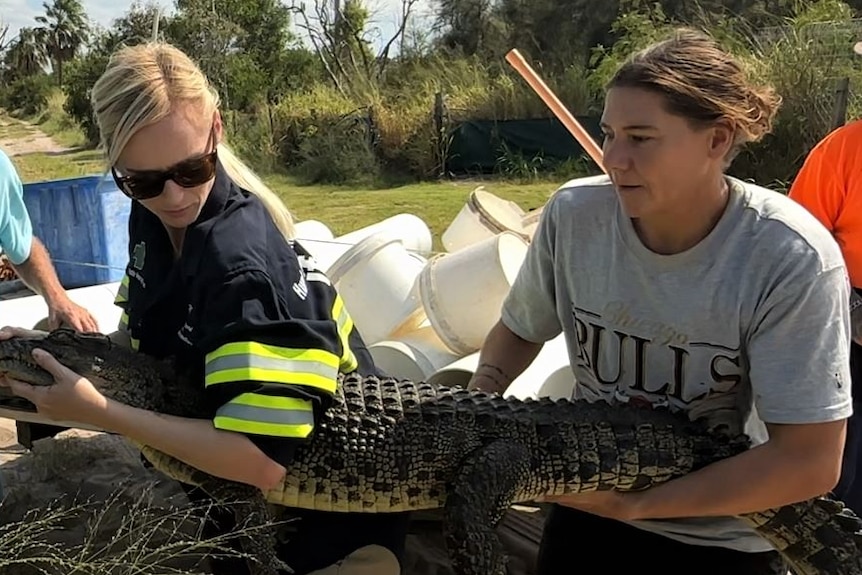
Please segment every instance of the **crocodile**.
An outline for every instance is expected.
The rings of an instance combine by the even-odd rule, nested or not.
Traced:
[[[751,448],[747,435],[732,436],[664,408],[562,399],[523,400],[482,392],[393,378],[341,374],[333,403],[324,411],[309,442],[300,445],[280,487],[264,492],[246,485],[211,476],[149,446],[136,444],[157,469],[178,481],[200,486],[218,500],[248,501],[249,508],[237,510],[246,524],[264,524],[268,504],[327,511],[379,513],[442,509],[444,532],[453,571],[459,575],[503,575],[506,571],[506,556],[494,529],[511,504],[533,502],[545,496],[607,489],[634,490],[649,488]],[[90,379],[103,395],[132,406],[181,417],[209,418],[201,387],[180,373],[171,359],[157,360],[117,344],[101,333],[79,333],[63,328],[51,332],[0,341],[0,372],[35,385],[53,385],[53,378],[34,363],[31,353],[37,347],[47,351],[72,370]],[[739,516],[781,553],[795,575],[862,575],[862,521],[840,502],[825,495],[794,504]],[[270,575],[290,567],[276,559],[274,535],[247,538],[245,550],[257,559],[249,566],[254,573]],[[33,405],[0,386],[0,407],[35,412]]]

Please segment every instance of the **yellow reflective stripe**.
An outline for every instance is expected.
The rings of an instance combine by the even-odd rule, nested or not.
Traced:
[[[131,332],[129,328],[129,316],[127,312],[123,311],[120,318],[118,327],[118,331],[120,331],[129,334],[130,344],[131,348],[136,351],[139,349],[140,340],[135,338],[131,337]]]
[[[120,321],[117,325],[117,330],[127,332],[129,331],[129,314],[124,311],[120,315]]]
[[[304,385],[321,389],[329,393],[335,393],[338,372],[339,360],[335,354],[323,350],[286,348],[255,342],[230,342],[205,355],[205,386],[223,383],[249,380],[254,381]]]
[[[243,393],[218,409],[213,424],[220,429],[280,437],[303,438],[308,436],[314,427],[314,416],[311,401],[302,399],[250,393]]]
[[[340,370],[346,373],[350,373],[358,368],[358,362],[349,344],[349,336],[354,326],[352,318],[345,308],[343,300],[340,295],[336,295],[332,311],[332,316],[336,320],[339,337],[342,345],[343,352],[340,361]]]
[[[216,417],[214,420],[214,426],[223,430],[245,433],[291,438],[304,438],[308,436],[314,428],[310,425],[304,426],[285,426],[274,424],[258,423],[227,417]]]
[[[115,304],[124,303],[128,301],[129,289],[129,275],[124,275],[122,279],[116,296],[114,302]]]
[[[130,344],[132,349],[136,351],[138,350],[140,342],[138,339],[131,337],[131,332],[129,328],[129,316],[127,312],[123,311],[120,318],[118,325],[118,331],[123,332],[129,334]]]

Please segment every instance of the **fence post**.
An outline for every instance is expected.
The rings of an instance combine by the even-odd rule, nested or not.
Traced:
[[[845,77],[838,80],[835,92],[835,98],[834,102],[832,123],[830,131],[834,130],[844,125],[846,121],[846,117],[849,99],[849,77]]]
[[[158,41],[159,35],[159,28],[161,12],[161,7],[157,5],[155,8],[154,18],[152,26],[151,36],[151,40],[154,42]]]
[[[435,144],[439,170],[440,175],[445,175],[446,171],[446,156],[444,142],[445,135],[444,116],[444,96],[442,91],[435,92],[434,110],[435,140]]]

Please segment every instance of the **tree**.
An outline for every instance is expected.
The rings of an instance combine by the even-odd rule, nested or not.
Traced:
[[[20,28],[17,37],[10,42],[3,56],[4,82],[8,84],[16,80],[37,74],[45,69],[49,62],[44,47],[36,30],[29,27]]]
[[[9,24],[4,24],[0,20],[0,53],[4,52],[8,44],[7,39],[9,28]]]
[[[335,87],[346,94],[349,86],[377,82],[383,75],[389,62],[391,49],[404,36],[405,30],[418,0],[401,0],[401,15],[397,28],[376,55],[372,51],[369,26],[369,11],[361,0],[313,0],[313,8],[309,9],[303,0],[294,0],[291,8],[299,19],[297,25],[308,37],[321,64]]]
[[[290,11],[278,0],[177,0],[176,13],[166,31],[166,36],[195,60],[218,89],[229,107],[241,109],[250,107],[258,100],[275,101],[287,86],[287,70],[296,68],[288,63],[296,59],[288,52],[295,40],[290,28]]]
[[[150,0],[145,3],[135,0],[125,14],[114,20],[107,34],[108,42],[112,51],[115,46],[121,44],[130,45],[148,41],[152,38],[154,21],[158,14],[159,22],[159,37],[163,37],[165,28],[168,24],[169,18],[165,16],[159,5]]]
[[[36,21],[43,26],[36,29],[47,54],[55,66],[58,84],[63,85],[63,64],[75,57],[81,47],[85,45],[89,36],[89,21],[80,0],[53,0],[53,4],[43,3],[45,14],[36,17]]]

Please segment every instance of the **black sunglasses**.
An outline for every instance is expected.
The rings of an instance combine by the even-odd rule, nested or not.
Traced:
[[[200,157],[187,159],[164,171],[144,171],[125,176],[120,176],[112,165],[111,172],[115,182],[121,191],[133,200],[147,200],[157,197],[163,192],[165,183],[170,179],[182,187],[188,188],[203,185],[215,176],[217,161],[217,145],[212,151]],[[210,137],[214,142],[214,131]]]

